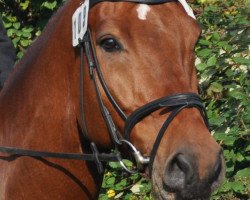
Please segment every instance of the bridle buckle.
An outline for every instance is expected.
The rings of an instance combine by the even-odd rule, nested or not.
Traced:
[[[120,164],[124,170],[130,173],[137,173],[138,171],[138,170],[143,170],[144,166],[148,164],[150,162],[150,158],[148,157],[144,157],[141,153],[141,152],[137,150],[135,146],[130,142],[128,140],[122,139],[121,138],[120,142],[127,145],[132,151],[132,156],[133,154],[136,164],[136,168],[137,170],[132,170],[128,169],[122,160],[123,159],[119,160],[119,162]]]

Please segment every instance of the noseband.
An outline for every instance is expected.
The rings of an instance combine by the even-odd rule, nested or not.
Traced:
[[[87,130],[84,112],[83,99],[83,93],[84,95],[83,87],[84,63],[83,58],[85,53],[89,70],[89,73],[94,86],[97,99],[102,116],[105,122],[111,138],[117,150],[121,146],[127,146],[131,151],[136,163],[137,169],[141,170],[145,165],[149,165],[150,173],[152,170],[152,166],[160,143],[168,127],[174,118],[185,108],[197,108],[200,112],[207,127],[209,126],[204,105],[198,95],[194,93],[181,93],[157,99],[140,107],[128,116],[124,113],[122,109],[111,94],[103,76],[96,54],[89,28],[88,29],[82,40],[79,40],[80,55],[81,62],[80,67],[80,98],[81,106],[80,106],[82,130],[85,138],[89,138],[88,130]],[[133,127],[143,119],[159,109],[163,109],[167,109],[170,113],[163,124],[156,138],[149,157],[144,157],[130,141],[130,137]],[[101,162],[115,161],[119,161],[122,167],[128,172],[132,173],[135,171],[128,169],[122,161],[121,155],[118,150],[116,153],[104,154],[105,153],[100,154],[97,149],[96,145],[92,142],[91,144],[92,154],[82,154],[60,153],[45,152],[39,151],[26,150],[18,148],[8,147],[0,147],[0,152],[18,156],[43,157],[49,157],[65,159],[74,159],[90,161],[95,161],[99,172],[103,173],[103,167]],[[125,124],[122,134],[120,133],[115,124],[110,113],[104,103],[97,83],[97,79],[101,84],[101,86],[110,102]],[[107,0],[113,2],[124,1],[137,3],[152,4],[158,4],[175,1],[176,0]],[[96,4],[106,0],[90,0],[90,8]]]

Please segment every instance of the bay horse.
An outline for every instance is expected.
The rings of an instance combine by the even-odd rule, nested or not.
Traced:
[[[79,47],[72,47],[72,15],[81,4],[81,0],[68,0],[51,19],[42,34],[28,50],[25,56],[17,65],[0,94],[0,146],[31,150],[37,151],[87,154],[95,158],[95,162],[50,158],[33,154],[12,153],[1,153],[0,166],[0,200],[67,199],[97,199],[103,173],[98,175],[98,169],[102,172],[100,160],[101,156],[96,149],[103,152],[121,144],[128,145],[128,151],[133,148],[133,154],[139,154],[137,158],[138,166],[152,178],[154,199],[208,199],[212,191],[223,181],[224,169],[222,150],[209,133],[205,112],[197,91],[198,84],[194,64],[194,48],[200,33],[200,29],[196,21],[188,15],[180,1],[168,0],[100,1],[90,1],[90,7],[88,23],[89,28]]]

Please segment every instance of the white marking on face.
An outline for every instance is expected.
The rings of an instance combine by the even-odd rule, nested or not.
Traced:
[[[140,20],[146,20],[147,15],[150,10],[150,7],[148,5],[144,4],[140,4],[137,9],[138,17]]]

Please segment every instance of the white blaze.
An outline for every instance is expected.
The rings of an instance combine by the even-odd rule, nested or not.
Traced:
[[[140,20],[146,20],[147,15],[150,10],[150,7],[148,5],[144,4],[140,4],[137,9],[138,17]]]

